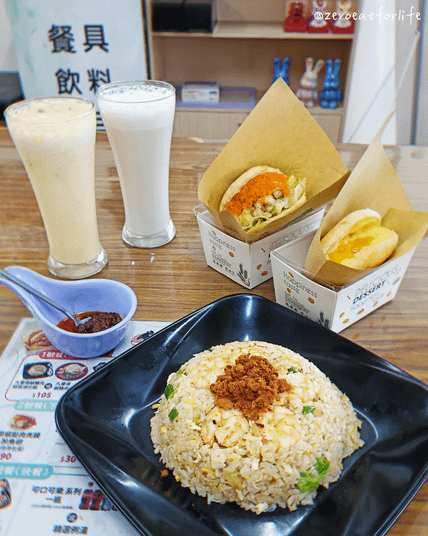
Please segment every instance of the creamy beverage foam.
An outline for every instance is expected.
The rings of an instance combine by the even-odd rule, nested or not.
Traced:
[[[175,94],[173,89],[169,90],[136,85],[119,90],[98,94],[98,100],[102,117],[114,155],[122,190],[125,210],[125,228],[131,233],[138,236],[150,236],[164,231],[170,222],[168,185],[170,149],[175,103]]]
[[[96,259],[102,250],[97,228],[94,186],[95,112],[92,103],[66,98],[57,98],[43,101],[30,101],[15,110],[11,110],[7,119],[7,125],[29,176],[42,216],[50,245],[50,255],[56,261],[63,264],[76,264],[87,263]]]

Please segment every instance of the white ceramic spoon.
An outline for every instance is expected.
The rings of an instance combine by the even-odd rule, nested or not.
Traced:
[[[39,292],[28,284],[20,279],[5,271],[0,269],[0,275],[5,278],[22,288],[34,296],[39,299],[58,310],[70,319],[71,319],[75,326],[77,327],[89,321],[91,317],[86,317],[82,320],[77,318],[52,300],[50,298]]]

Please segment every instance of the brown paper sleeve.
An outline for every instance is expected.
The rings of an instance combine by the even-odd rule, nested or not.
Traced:
[[[198,195],[200,200],[220,224],[233,231],[244,241],[255,241],[261,235],[249,236],[239,226],[236,220],[224,211],[219,214],[219,206],[224,193],[231,183],[247,170],[257,165],[266,165],[280,169],[287,174],[307,179],[307,203],[298,211],[265,227],[261,234],[271,233],[311,208],[317,208],[334,197],[342,187],[349,173],[332,143],[312,116],[282,79],[278,79],[268,90],[228,143],[206,171],[199,184]]]
[[[415,247],[427,232],[428,224],[428,214],[413,211],[400,181],[379,140],[375,139],[368,147],[324,218],[309,248],[304,267],[307,271],[323,280],[339,285],[349,284],[371,272],[376,269],[364,270],[356,270],[327,260],[321,248],[320,240],[332,227],[348,214],[356,210],[369,208],[378,212],[381,216],[383,225],[396,231],[399,236],[399,242],[391,259],[403,255]]]

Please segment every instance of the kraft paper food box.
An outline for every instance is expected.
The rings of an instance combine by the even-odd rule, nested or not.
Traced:
[[[412,210],[406,194],[379,140],[375,138],[366,150],[341,191],[324,217],[318,229],[305,237],[277,249],[271,253],[276,301],[281,304],[323,324],[334,331],[340,331],[394,298],[417,246],[428,230],[428,214]],[[380,214],[383,225],[396,231],[399,237],[398,245],[390,258],[378,267],[366,270],[356,270],[327,260],[320,246],[321,237],[348,213],[365,208],[370,208]]]
[[[198,223],[207,264],[212,268],[245,287],[251,289],[272,277],[272,266],[270,256],[271,250],[317,229],[321,222],[325,207],[312,212],[309,216],[301,218],[282,229],[268,236],[250,244],[236,238],[225,232],[215,222],[209,212],[202,204],[194,208]]]
[[[199,199],[209,212],[216,225],[232,236],[246,243],[252,243],[283,228],[292,221],[321,207],[336,197],[350,173],[342,161],[339,154],[322,129],[284,81],[280,77],[268,90],[230,140],[206,171],[200,182],[198,192]],[[293,175],[297,178],[306,178],[306,202],[295,211],[270,223],[257,233],[251,235],[241,228],[233,215],[226,210],[220,211],[220,204],[226,190],[241,174],[258,164],[280,169],[287,175]]]

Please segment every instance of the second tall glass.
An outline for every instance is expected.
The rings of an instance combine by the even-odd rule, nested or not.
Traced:
[[[169,172],[170,152],[175,106],[175,88],[166,82],[149,81],[130,81],[111,83],[98,87],[97,98],[101,114],[113,152],[121,187],[125,212],[125,222],[122,233],[122,239],[131,246],[143,248],[159,247],[169,242],[174,238],[176,231],[170,216],[169,205]]]

